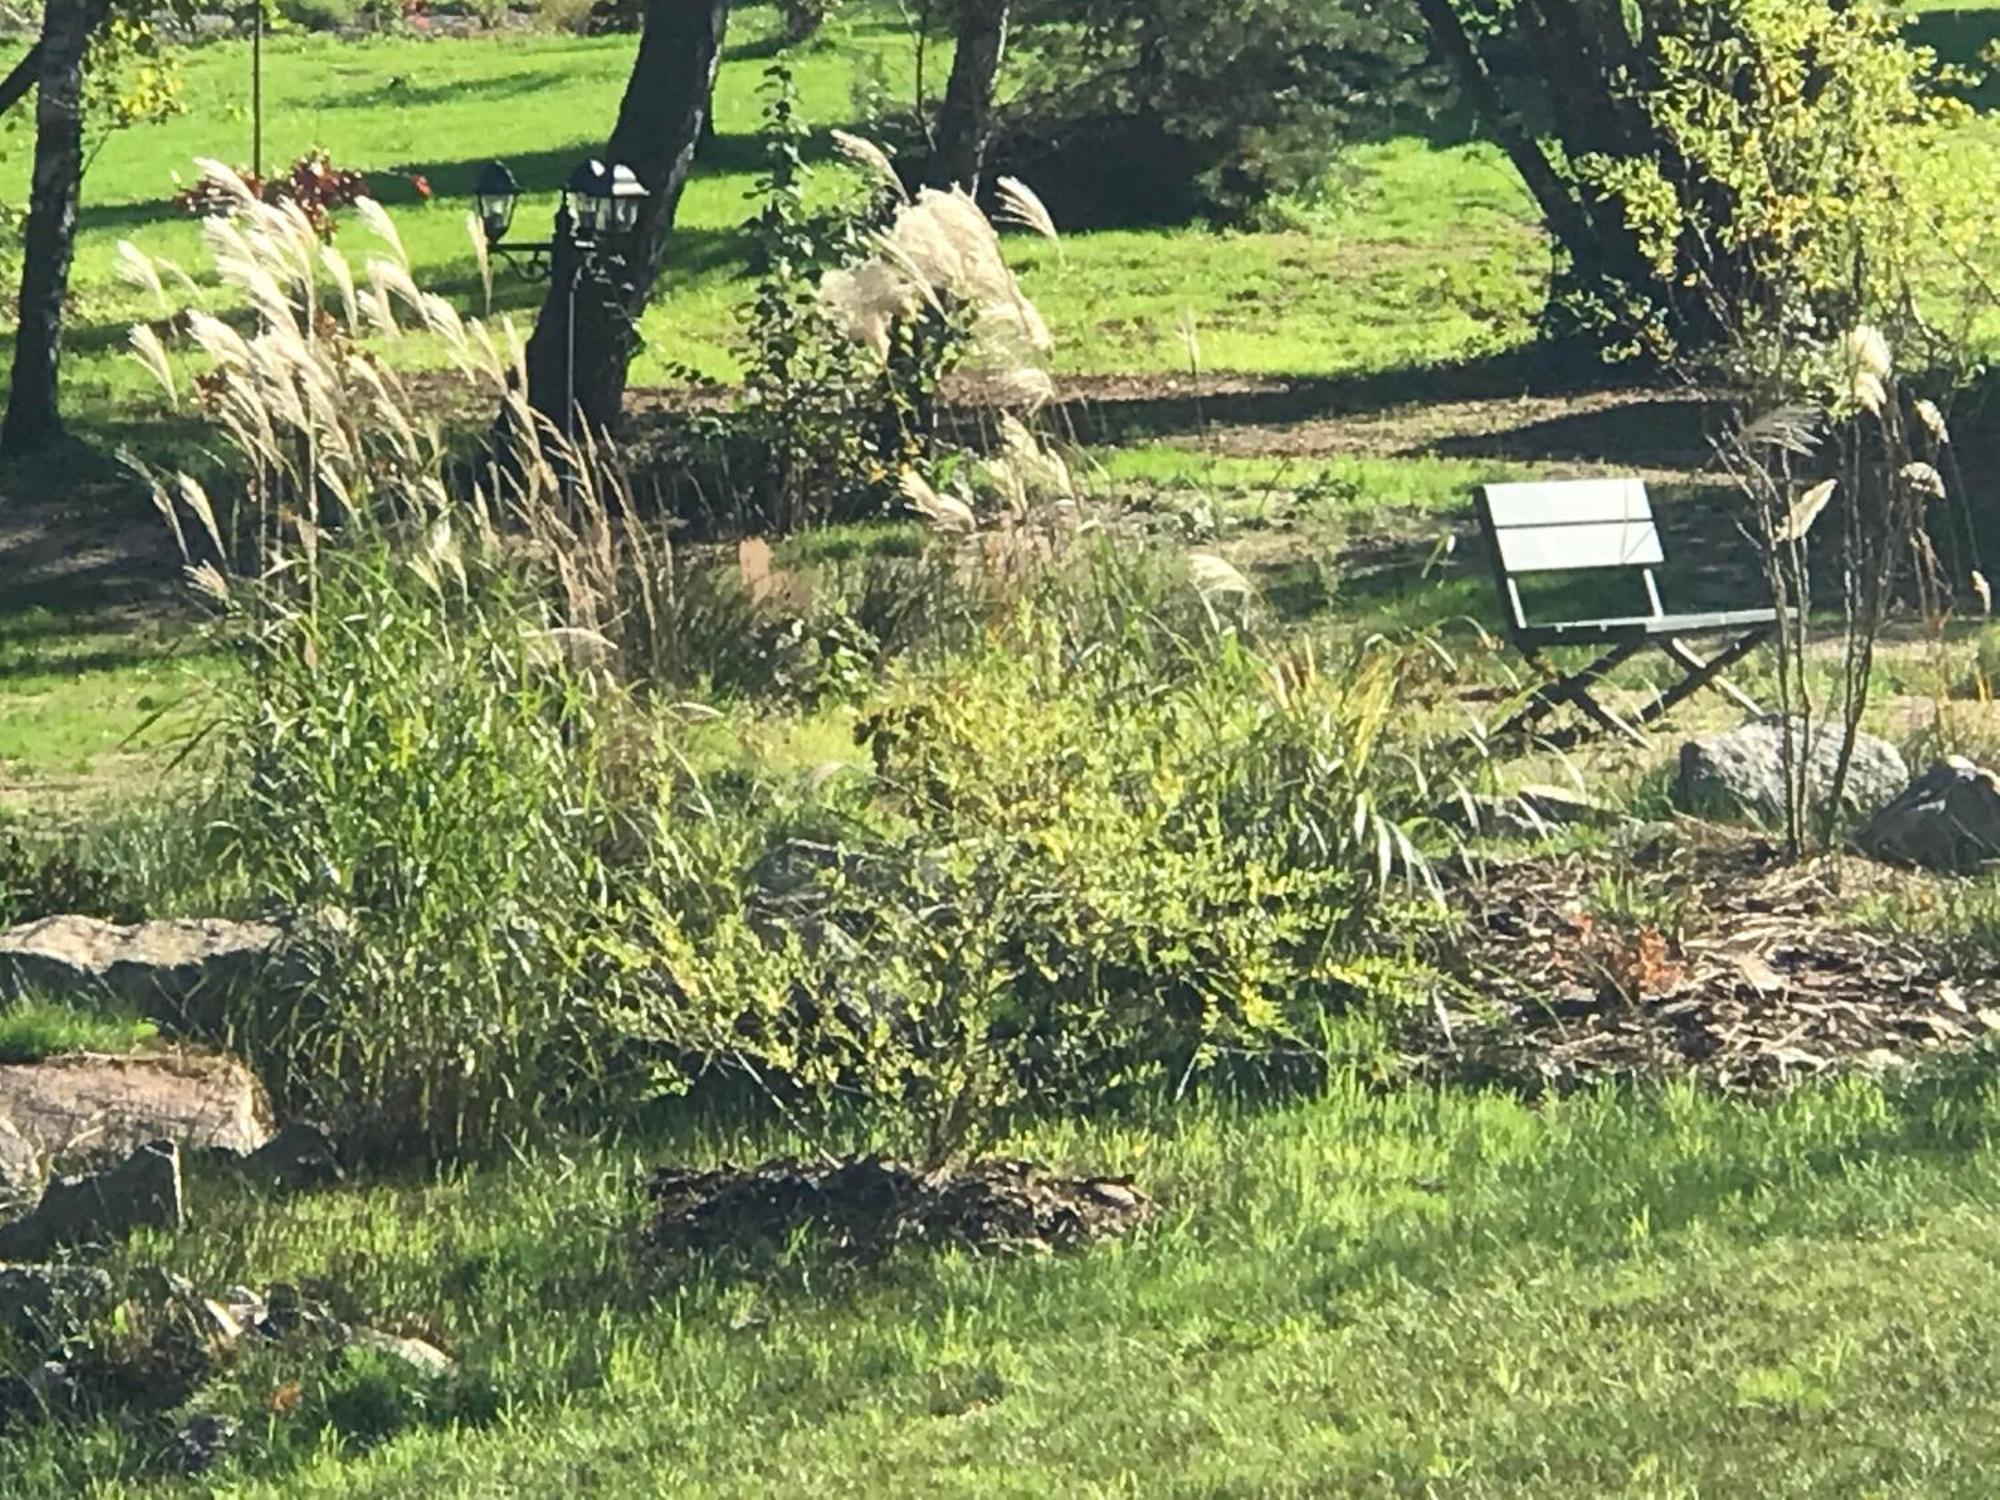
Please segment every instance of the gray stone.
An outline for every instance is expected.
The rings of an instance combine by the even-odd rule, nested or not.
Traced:
[[[426,1378],[434,1379],[449,1375],[456,1366],[450,1357],[424,1340],[394,1335],[372,1328],[358,1327],[351,1330],[350,1341],[356,1347],[378,1351],[404,1363],[414,1372]]]
[[[0,1114],[0,1219],[12,1209],[32,1204],[42,1190],[45,1174],[42,1153],[4,1116]]]
[[[39,1260],[59,1248],[119,1242],[139,1228],[178,1229],[183,1221],[182,1189],[179,1150],[173,1142],[161,1141],[142,1146],[117,1166],[101,1173],[57,1178],[48,1184],[37,1207],[29,1215],[0,1227],[0,1260]]]
[[[341,1181],[343,1173],[336,1144],[322,1127],[308,1122],[293,1122],[282,1127],[266,1144],[240,1162],[243,1169],[253,1177],[285,1191],[300,1191],[334,1185]]]
[[[151,1140],[169,1140],[191,1149],[216,1149],[248,1155],[272,1140],[274,1124],[269,1101],[254,1074],[237,1059],[193,1050],[172,1050],[121,1056],[73,1053],[30,1064],[0,1065],[0,1117],[51,1162],[93,1164],[118,1159]]]
[[[1785,819],[1787,802],[1787,759],[1783,718],[1771,716],[1751,721],[1734,730],[1688,741],[1682,746],[1672,800],[1683,811],[1706,816],[1747,816],[1774,823]],[[1864,733],[1857,737],[1842,798],[1842,811],[1858,815],[1894,796],[1909,780],[1908,768],[1893,744]],[[1822,724],[1814,726],[1808,781],[1814,810],[1822,810],[1831,790],[1840,751],[1839,727]]]
[[[0,1330],[26,1341],[47,1345],[64,1340],[112,1303],[112,1283],[108,1273],[93,1267],[41,1264],[0,1264]]]
[[[268,980],[284,936],[276,925],[216,920],[166,920],[120,925],[93,918],[66,915],[51,917],[0,933],[0,996],[29,990],[48,995],[88,998],[109,995],[121,1000],[142,1015],[195,1034],[216,1032],[224,1018],[228,996]]]
[[[2000,776],[1957,756],[1933,766],[1852,835],[1852,847],[1875,859],[1943,871],[1966,871],[2000,857]]]

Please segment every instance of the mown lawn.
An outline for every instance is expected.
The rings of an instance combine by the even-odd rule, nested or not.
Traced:
[[[294,1496],[739,1494],[1220,1495],[1987,1495],[2000,1417],[1994,1322],[2000,1311],[2000,1096],[1981,1063],[1901,1091],[1850,1081],[1759,1108],[1676,1089],[1648,1098],[1607,1093],[1543,1107],[1478,1094],[1342,1085],[1323,1098],[1259,1112],[1185,1103],[1152,1119],[1038,1127],[1018,1149],[1091,1170],[1129,1171],[1166,1202],[1163,1220],[1136,1240],[1048,1260],[911,1254],[873,1273],[838,1273],[805,1247],[772,1279],[643,1271],[631,1257],[641,1162],[737,1155],[770,1144],[722,1129],[643,1149],[588,1146],[438,1183],[346,1190],[280,1207],[211,1183],[192,1236],[134,1245],[126,1260],[165,1259],[203,1284],[331,1277],[371,1313],[432,1331],[464,1361],[462,1389],[351,1395],[362,1375],[254,1358],[208,1400],[245,1416],[263,1457],[215,1476],[229,1493]],[[11,1496],[148,1493],[146,1442],[95,1428],[0,1448]],[[273,1414],[272,1393],[302,1378],[296,1410]]]
[[[1372,370],[1473,356],[1516,346],[1529,336],[1546,277],[1546,256],[1528,198],[1498,152],[1480,143],[1434,144],[1414,135],[1356,147],[1342,166],[1340,189],[1293,231],[1216,234],[1198,228],[1077,235],[1060,249],[1022,243],[1029,287],[1057,329],[1064,369],[1118,372],[1202,368],[1311,373]],[[477,170],[492,157],[509,160],[528,192],[516,220],[521,238],[541,233],[569,167],[601,148],[626,82],[634,40],[507,33],[460,40],[277,38],[266,49],[266,170],[316,145],[369,176],[374,193],[393,210],[421,283],[478,312],[484,300],[464,219]],[[86,434],[158,442],[143,424],[159,403],[121,351],[129,324],[162,313],[116,275],[119,239],[196,269],[200,231],[169,202],[201,156],[249,165],[249,49],[231,41],[184,51],[186,114],[104,139],[86,180],[66,371],[66,398]],[[638,383],[671,382],[687,370],[721,378],[733,373],[744,257],[738,229],[749,212],[772,12],[755,5],[736,14],[716,102],[717,129],[683,203],[668,272],[645,324]],[[856,126],[856,88],[867,78],[908,95],[915,59],[907,28],[891,6],[855,5],[814,45],[787,55],[813,124]],[[502,272],[495,290],[498,309],[531,320],[541,290]],[[19,194],[28,154],[16,149],[0,167],[0,189]],[[359,258],[368,237],[350,226],[340,243]],[[823,136],[814,155],[832,158]]]

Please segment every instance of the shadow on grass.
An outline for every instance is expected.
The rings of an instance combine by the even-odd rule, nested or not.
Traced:
[[[1607,366],[1581,347],[1544,343],[1450,366],[1417,365],[1355,376],[1274,378],[1234,390],[1193,392],[1182,381],[1131,382],[1129,392],[1114,381],[1107,393],[1090,392],[1066,402],[1061,410],[1079,441],[1094,444],[1120,444],[1201,432],[1219,426],[1283,426],[1324,419],[1370,415],[1419,404],[1581,394],[1613,388],[1644,389],[1645,383],[1638,375]],[[1620,419],[1651,429],[1661,416],[1650,404],[1595,415],[1611,427],[1600,440],[1613,445],[1623,439],[1615,429]],[[1701,405],[1690,400],[1685,411],[1672,402],[1677,419],[1685,423]],[[1620,450],[1610,446],[1597,449],[1591,456]]]

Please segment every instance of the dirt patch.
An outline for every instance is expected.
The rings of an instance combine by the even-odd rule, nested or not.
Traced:
[[[727,1166],[704,1172],[663,1167],[646,1186],[656,1211],[643,1239],[647,1254],[660,1258],[765,1251],[782,1246],[802,1231],[820,1238],[838,1258],[868,1262],[905,1243],[1005,1252],[1043,1252],[1071,1248],[1129,1232],[1152,1217],[1156,1206],[1126,1179],[1060,1177],[1031,1162],[1001,1159],[982,1161],[962,1169],[929,1174],[872,1156],[822,1165],[781,1158],[749,1169]]]
[[[1851,913],[1856,896],[1905,877],[1853,859],[1787,866],[1767,843],[1747,842],[1684,854],[1657,844],[1620,863],[1632,883],[1616,916],[1606,914],[1603,858],[1534,859],[1507,868],[1459,894],[1465,925],[1457,969],[1459,1001],[1439,1005],[1415,1048],[1426,1071],[1562,1092],[1599,1080],[1691,1075],[1730,1091],[1763,1092],[1846,1066],[1878,1070],[2000,1033],[2000,964],[1968,968],[1936,941],[1864,927]]]

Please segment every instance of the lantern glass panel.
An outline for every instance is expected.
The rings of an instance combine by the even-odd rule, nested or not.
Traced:
[[[519,194],[518,185],[505,164],[495,161],[482,171],[475,189],[474,200],[477,213],[488,239],[497,240],[503,237],[511,226]]]

